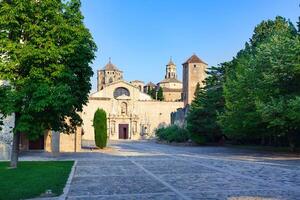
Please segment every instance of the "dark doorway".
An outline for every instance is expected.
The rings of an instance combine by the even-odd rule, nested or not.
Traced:
[[[128,139],[128,124],[119,124],[119,139]]]
[[[29,150],[43,150],[44,148],[44,136],[40,136],[38,139],[31,141],[29,141]]]

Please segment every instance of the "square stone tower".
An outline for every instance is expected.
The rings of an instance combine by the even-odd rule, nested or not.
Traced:
[[[109,58],[109,62],[107,63],[103,69],[97,71],[97,91],[98,91],[102,90],[105,86],[116,81],[124,79],[123,78],[123,72],[117,68],[114,64],[111,63],[111,58]]]
[[[202,87],[204,86],[203,80],[204,81],[206,77],[206,70],[208,65],[197,56],[198,55],[193,54],[187,61],[182,64],[183,66],[183,96],[184,106],[190,105],[194,98],[194,94],[196,87],[197,83],[199,83],[201,88]]]

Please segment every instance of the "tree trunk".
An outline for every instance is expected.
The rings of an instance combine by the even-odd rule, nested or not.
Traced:
[[[12,149],[11,156],[10,167],[13,168],[17,168],[19,153],[19,141],[20,135],[17,131],[13,136],[13,140]]]
[[[17,168],[19,153],[19,148],[20,134],[17,130],[13,135],[13,140],[11,156],[10,167],[13,168]],[[19,113],[15,113],[15,128],[17,125],[19,117]]]

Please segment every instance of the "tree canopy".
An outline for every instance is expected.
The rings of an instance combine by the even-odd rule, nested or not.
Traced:
[[[40,1],[32,0],[5,0],[0,2],[0,79],[8,81],[9,85],[1,88],[0,112],[6,115],[14,113],[16,117],[14,131],[15,135],[19,133],[24,133],[31,139],[37,138],[47,130],[51,130],[69,133],[74,132],[76,126],[81,124],[81,119],[78,112],[82,111],[82,107],[88,100],[88,93],[91,89],[90,78],[93,73],[89,65],[95,57],[96,46],[90,33],[83,23],[83,17],[80,10],[81,5],[80,0],[71,0],[66,2],[59,0],[44,0]]]
[[[226,104],[225,113],[220,118],[221,124],[226,134],[233,138],[241,140],[260,140],[264,144],[267,137],[273,143],[283,137],[288,138],[291,146],[297,134],[299,134],[300,126],[299,110],[300,86],[300,50],[299,35],[294,25],[280,16],[274,20],[263,21],[255,29],[252,38],[230,63],[226,71],[226,80],[224,86],[224,96]]]
[[[292,149],[299,143],[300,135],[300,42],[299,32],[291,22],[281,17],[276,17],[276,19],[264,21],[254,28],[254,32],[252,37],[231,61],[223,63],[217,67],[211,67],[208,71],[208,76],[205,80],[205,88],[196,87],[195,98],[191,105],[187,118],[187,127],[192,135],[198,135],[209,141],[213,141],[216,136],[224,133],[228,138],[235,142],[244,143],[275,145],[285,145],[289,144]]]

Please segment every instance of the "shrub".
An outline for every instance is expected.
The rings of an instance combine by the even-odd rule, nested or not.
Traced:
[[[188,141],[189,137],[188,131],[186,129],[178,127],[177,125],[170,125],[172,126],[164,127],[156,129],[155,133],[158,138],[158,139],[163,140],[170,142],[184,142]]]
[[[97,110],[94,115],[93,124],[94,127],[95,141],[96,146],[102,149],[107,146],[107,121],[106,112],[102,109],[97,109]]]
[[[206,138],[203,134],[195,133],[190,133],[190,136],[189,136],[192,141],[198,144],[205,144],[206,142]]]

